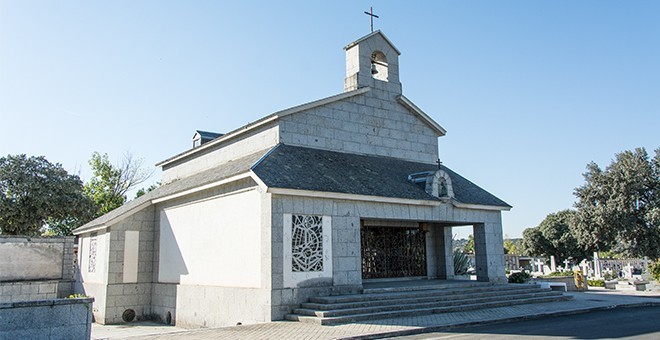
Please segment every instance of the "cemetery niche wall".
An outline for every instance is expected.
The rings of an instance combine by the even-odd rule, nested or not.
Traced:
[[[82,287],[87,294],[96,296],[95,318],[99,323],[121,323],[126,310],[134,311],[135,319],[152,318],[187,327],[214,327],[281,320],[295,306],[312,296],[359,291],[366,280],[408,277],[453,279],[451,227],[472,225],[475,242],[476,277],[481,282],[505,283],[501,213],[512,207],[438,161],[438,139],[447,131],[403,94],[399,76],[399,51],[380,30],[347,44],[344,92],[268,115],[254,122],[224,134],[196,133],[193,147],[158,164],[162,169],[162,186],[77,229],[74,233],[79,236]],[[372,64],[379,62],[374,74]]]

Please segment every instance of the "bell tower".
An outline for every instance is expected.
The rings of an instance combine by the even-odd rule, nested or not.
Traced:
[[[400,52],[379,29],[351,43],[344,48],[346,52],[346,75],[344,89],[345,93],[363,87],[369,87],[386,91],[398,95],[402,94],[401,85],[399,78],[399,68],[398,59]]]

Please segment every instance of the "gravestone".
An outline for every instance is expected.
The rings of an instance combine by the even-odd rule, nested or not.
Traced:
[[[553,255],[554,256],[550,256],[550,268],[551,272],[553,272],[557,271],[555,256]]]
[[[543,268],[544,262],[539,259],[534,262],[534,263],[537,267],[537,271],[541,273],[543,273]]]
[[[602,270],[600,260],[597,252],[594,252],[594,259],[593,263],[594,267],[594,277],[600,279],[602,278]]]
[[[581,269],[584,276],[588,276],[589,272],[588,274],[589,265],[587,260],[585,259],[583,259],[580,264]]]

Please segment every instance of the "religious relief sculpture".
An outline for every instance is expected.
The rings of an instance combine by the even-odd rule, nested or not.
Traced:
[[[90,238],[89,252],[88,271],[88,272],[93,273],[96,271],[96,266],[97,244],[97,237],[94,237]]]
[[[430,194],[436,197],[443,198],[453,198],[454,194],[451,179],[448,174],[443,170],[439,170],[433,174],[433,176],[427,178],[426,186],[425,190]]]
[[[323,271],[323,241],[322,216],[300,215],[292,215],[292,272],[312,272]]]

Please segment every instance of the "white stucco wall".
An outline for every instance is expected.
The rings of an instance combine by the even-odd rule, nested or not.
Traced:
[[[56,242],[51,242],[47,240],[40,242],[39,238],[34,239],[14,237],[15,238],[0,238],[0,272],[0,282],[5,281],[28,280],[38,280],[59,279],[63,278],[63,273],[62,269],[64,249],[64,241]]]
[[[82,235],[79,241],[79,265],[81,277],[81,281],[84,283],[107,283],[107,272],[108,254],[110,237],[110,233],[100,231],[96,236],[96,264],[95,270],[92,272],[89,271],[90,249],[90,242],[93,237],[89,234]]]
[[[201,171],[209,169],[238,158],[266,149],[275,145],[279,142],[279,127],[273,125],[260,128],[236,138],[219,144],[207,150],[203,150],[196,154],[185,159],[163,167],[162,178],[162,183],[167,183],[177,179],[193,175]]]
[[[194,285],[208,285],[258,288],[261,284],[261,222],[260,193],[255,189],[248,189],[239,193],[202,200],[160,210],[160,241],[158,278],[160,283],[176,283]]]

